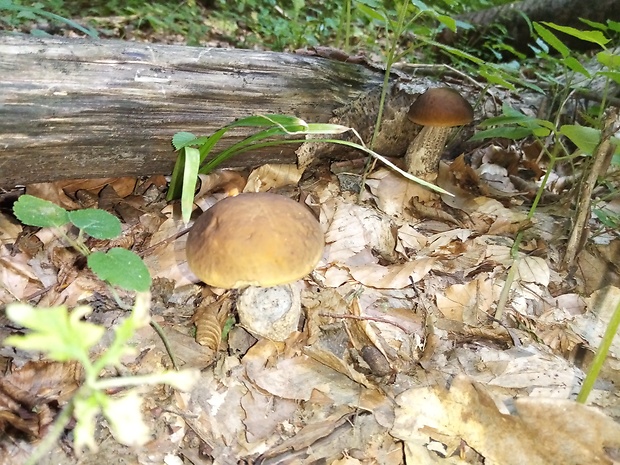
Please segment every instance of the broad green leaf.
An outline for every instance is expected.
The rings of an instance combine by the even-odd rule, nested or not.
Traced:
[[[147,291],[150,287],[151,283],[151,278],[149,272],[141,258],[133,252],[122,248],[113,248],[106,253],[98,251],[89,255],[87,261],[88,265],[95,274],[101,279],[115,285],[127,290],[133,290],[141,292]]]
[[[591,78],[591,74],[575,57],[569,56],[563,60],[567,67],[573,71],[582,75],[588,78]]]
[[[570,49],[552,32],[547,29],[538,22],[534,22],[533,25],[534,29],[543,40],[555,49],[565,58],[570,55]]]
[[[453,32],[456,32],[457,27],[457,23],[456,20],[451,17],[446,15],[439,14],[435,16],[438,21],[439,21],[449,29]]]
[[[82,230],[94,238],[103,240],[118,237],[121,233],[121,224],[118,218],[106,211],[98,209],[85,209],[81,210],[72,211],[68,213],[69,221]]]
[[[583,152],[591,155],[600,141],[601,137],[601,132],[600,130],[589,127],[577,125],[563,125],[560,129],[559,133],[565,136],[579,148]]]
[[[560,129],[559,133],[565,136],[579,148],[583,152],[590,155],[593,154],[601,139],[601,131],[597,129],[585,126],[575,125],[563,125]],[[610,142],[616,146],[615,154],[620,153],[620,138],[612,137]]]
[[[199,150],[191,147],[184,147],[185,159],[182,194],[181,199],[181,203],[182,219],[185,224],[189,223],[192,211],[193,203],[200,165],[200,154]]]
[[[68,213],[65,209],[51,202],[26,194],[19,197],[13,207],[13,211],[16,217],[23,223],[31,226],[42,227],[61,227],[69,222]]]
[[[596,57],[598,62],[611,69],[620,69],[620,56],[609,51],[604,51],[597,53]]]
[[[105,332],[105,328],[80,320],[92,311],[89,307],[84,306],[78,307],[70,312],[64,306],[36,309],[29,305],[21,303],[15,303],[8,306],[6,312],[8,319],[32,331],[24,335],[9,336],[4,343],[21,349],[45,352],[47,356],[57,361],[77,360],[83,363],[88,361],[89,350],[99,341]]]
[[[606,38],[604,34],[600,31],[585,31],[574,28],[573,27],[557,25],[557,24],[550,22],[542,22],[547,26],[577,38],[581,40],[595,43],[599,45],[604,48],[606,44],[610,42],[610,39]]]
[[[620,22],[614,21],[608,19],[607,22],[607,26],[608,26],[610,30],[620,33]]]
[[[522,127],[498,127],[490,129],[477,132],[474,136],[470,138],[470,141],[484,140],[490,138],[505,138],[513,140],[519,140],[529,136],[533,134],[533,131],[531,129]]]

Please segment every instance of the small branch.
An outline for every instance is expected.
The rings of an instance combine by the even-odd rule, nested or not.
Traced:
[[[589,171],[583,180],[578,197],[576,215],[573,224],[571,233],[567,244],[567,248],[562,263],[562,267],[566,269],[573,263],[577,255],[583,246],[588,228],[588,224],[591,214],[591,201],[592,193],[596,185],[598,178],[606,172],[610,164],[616,147],[611,142],[611,137],[613,133],[614,124],[618,115],[617,110],[610,112],[605,121],[605,126],[602,132],[601,141],[597,147],[593,155],[594,160]]]
[[[323,313],[319,313],[320,316],[338,319],[351,319],[363,321],[371,321],[384,323],[389,324],[396,327],[400,329],[407,334],[411,334],[410,330],[399,324],[387,319],[379,317],[365,316],[361,316],[346,314],[337,314]]]

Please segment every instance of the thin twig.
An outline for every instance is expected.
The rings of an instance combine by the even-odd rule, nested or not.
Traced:
[[[347,314],[337,314],[323,313],[319,313],[319,315],[324,317],[346,319],[351,319],[365,321],[371,321],[384,323],[389,324],[398,328],[408,334],[411,334],[411,331],[403,326],[393,321],[380,317],[366,316],[362,316]]]

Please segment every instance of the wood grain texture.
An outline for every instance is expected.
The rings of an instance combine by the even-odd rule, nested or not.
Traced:
[[[206,135],[237,118],[254,114],[277,113],[294,114],[310,122],[327,122],[337,108],[378,87],[382,81],[382,75],[363,66],[319,58],[280,53],[149,44],[102,40],[96,41],[0,34],[0,186],[9,187],[19,184],[73,178],[160,174],[171,173],[175,158],[170,141],[173,134],[181,130]],[[228,166],[250,166],[270,162],[295,162],[294,145],[247,154],[231,160]],[[224,146],[236,142],[248,132],[237,132],[235,136],[227,138]]]

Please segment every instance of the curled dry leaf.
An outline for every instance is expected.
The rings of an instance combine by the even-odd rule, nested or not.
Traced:
[[[196,333],[195,338],[198,343],[209,348],[215,352],[218,352],[220,347],[222,332],[228,316],[231,311],[232,303],[228,292],[214,302],[198,307],[192,319],[193,322],[196,326]]]
[[[252,171],[248,177],[247,182],[242,192],[266,192],[273,189],[289,186],[296,186],[301,178],[304,169],[299,168],[293,164],[266,164]]]
[[[446,452],[450,456],[463,440],[487,459],[505,465],[540,465],[559,464],[566,465],[599,464],[613,464],[613,460],[607,455],[606,448],[616,448],[620,446],[620,426],[598,410],[564,399],[516,399],[517,415],[509,415],[504,406],[499,407],[483,385],[473,382],[464,376],[457,376],[453,381],[449,390],[439,387],[409,389],[397,397],[396,417],[392,431],[393,435],[406,441],[409,447],[408,463],[429,463],[434,453],[426,448],[430,438],[453,446]]]

